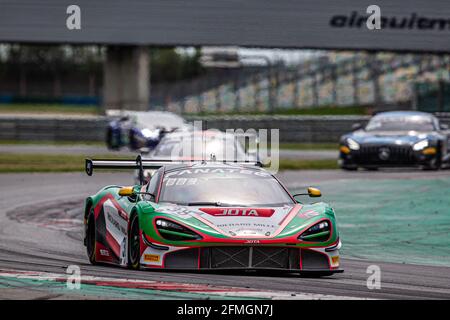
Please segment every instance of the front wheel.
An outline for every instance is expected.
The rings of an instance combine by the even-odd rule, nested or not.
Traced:
[[[439,170],[441,166],[440,163],[433,161],[431,162],[427,165],[423,166],[423,170],[428,171],[435,171]]]
[[[95,209],[91,208],[88,215],[86,233],[86,243],[87,253],[90,263],[94,265],[96,264],[96,226],[95,219],[94,210]]]
[[[442,159],[441,152],[438,152],[436,156],[436,157],[429,161],[429,163],[423,167],[423,170],[427,170],[436,171],[440,169],[442,165]]]
[[[120,139],[117,135],[117,133],[114,133],[113,130],[114,129],[108,128],[106,136],[106,144],[108,149],[111,150],[117,151],[120,150]]]
[[[357,171],[358,169],[358,167],[356,166],[342,166],[341,169],[347,171]]]
[[[137,213],[132,218],[130,225],[128,240],[128,250],[129,264],[128,262],[129,267],[136,270],[140,268],[140,238],[139,221]]]

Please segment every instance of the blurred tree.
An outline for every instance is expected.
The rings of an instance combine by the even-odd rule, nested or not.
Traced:
[[[0,66],[3,70],[7,69],[11,73],[39,74],[41,76],[61,77],[75,73],[98,74],[102,72],[105,51],[105,47],[95,46],[44,45],[3,45]],[[177,52],[175,48],[150,48],[151,74],[151,82],[156,83],[162,82],[166,83],[196,77],[204,71],[199,61],[200,55],[200,49],[197,48],[193,54],[181,54]]]
[[[89,86],[91,95],[95,95],[95,90],[90,87],[99,85],[99,83],[95,84],[95,79],[101,79],[102,65],[104,57],[104,52],[103,48],[96,46],[41,45],[19,45],[15,44],[2,46],[2,58],[0,62],[1,77],[0,82],[7,83],[18,83],[18,93],[22,96],[29,94],[29,90],[30,85],[43,88],[45,83],[49,83],[52,89],[39,91],[39,94],[51,96],[60,96],[63,82],[69,78],[85,79],[84,81]]]

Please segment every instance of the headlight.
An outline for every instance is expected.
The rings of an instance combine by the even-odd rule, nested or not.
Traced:
[[[359,142],[358,144],[355,140],[354,140],[350,138],[348,138],[347,141],[348,147],[353,150],[359,150],[360,148]]]
[[[413,149],[414,151],[418,151],[422,150],[428,146],[429,144],[428,140],[422,140],[413,145]]]
[[[325,241],[329,238],[331,230],[331,227],[329,222],[327,221],[323,221],[316,224],[305,231],[300,235],[298,239],[304,241],[308,241],[321,242]]]
[[[157,219],[155,222],[157,229],[161,235],[164,239],[173,241],[194,240],[198,240],[202,239],[202,237],[189,229],[179,224],[163,219]]]
[[[150,139],[157,139],[159,136],[159,130],[152,130],[145,128],[146,129],[142,129],[141,132],[144,137]]]

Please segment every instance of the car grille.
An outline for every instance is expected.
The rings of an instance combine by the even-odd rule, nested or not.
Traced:
[[[302,268],[304,270],[320,270],[327,269],[329,268],[329,264],[328,259],[325,255],[318,252],[313,251],[309,250],[301,250]]]
[[[363,164],[377,164],[381,165],[386,164],[396,164],[400,165],[405,164],[410,164],[414,163],[414,155],[412,150],[410,146],[361,146],[361,147],[358,153],[355,157],[356,162]]]
[[[264,247],[213,247],[209,248],[203,248],[201,255],[201,268],[223,269],[244,268],[252,268],[256,269],[260,268],[281,269],[299,269],[299,250],[292,248]]]
[[[166,255],[164,267],[168,269],[258,269],[297,270],[305,270],[310,271],[325,270],[329,270],[329,263],[327,255],[312,250],[295,248],[275,247],[241,246],[222,246],[216,247],[194,248],[176,251]]]

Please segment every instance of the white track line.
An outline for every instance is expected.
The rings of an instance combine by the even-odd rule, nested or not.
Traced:
[[[355,297],[295,292],[295,293],[279,291],[271,291],[251,289],[235,287],[227,287],[198,284],[191,284],[171,282],[165,282],[120,278],[101,277],[93,276],[81,276],[79,281],[83,284],[90,284],[102,286],[119,287],[142,289],[192,293],[222,296],[227,297],[258,298],[266,299],[285,300],[291,299],[298,300],[345,300],[360,299]],[[26,279],[41,281],[47,281],[66,282],[69,275],[45,272],[23,271],[0,269],[0,277]]]

